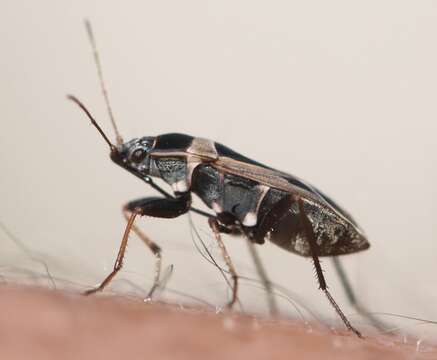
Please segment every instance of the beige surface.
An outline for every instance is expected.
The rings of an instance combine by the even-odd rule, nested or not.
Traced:
[[[155,359],[288,359],[386,359],[436,359],[437,350],[427,345],[417,349],[415,344],[402,343],[398,338],[367,336],[364,340],[347,333],[322,330],[311,324],[304,325],[298,322],[278,322],[233,315],[216,314],[200,309],[192,309],[153,304],[112,297],[102,298],[90,297],[86,298],[28,288],[1,288],[0,293],[0,306],[2,310],[0,317],[0,353],[3,358],[12,360],[19,359],[114,359],[127,358],[132,360],[148,358]]]
[[[436,253],[436,161],[437,31],[437,11],[434,2],[380,1],[376,2],[320,1],[298,2],[282,1],[188,1],[130,2],[78,1],[2,1],[0,75],[0,217],[35,253],[40,252],[54,276],[88,287],[98,282],[112,265],[124,225],[120,212],[122,203],[153,192],[124,171],[110,163],[105,145],[78,110],[64,99],[65,93],[73,92],[87,104],[109,133],[110,129],[81,19],[86,16],[93,20],[115,113],[125,138],[178,131],[215,139],[256,159],[311,181],[347,208],[367,232],[373,247],[367,252],[345,260],[360,297],[370,309],[437,319],[435,274]],[[186,217],[178,220],[141,220],[142,227],[164,248],[164,263],[176,265],[169,286],[220,306],[226,302],[227,290],[218,272],[201,258],[192,246]],[[269,245],[261,249],[271,277],[298,295],[292,296],[332,321],[337,319],[316,286],[309,262]],[[152,277],[152,257],[134,237],[129,247],[126,270],[120,278],[128,278],[147,291]],[[12,267],[41,271],[0,234],[2,274]],[[240,273],[253,275],[243,242],[226,239]],[[263,292],[243,284],[242,300],[248,309],[265,309]],[[348,306],[327,260],[323,262],[332,291],[354,322],[360,321]],[[426,328],[409,322],[401,325],[407,332]],[[291,316],[297,315],[285,301],[282,310]],[[207,230],[205,222],[198,220],[200,229]],[[202,237],[212,245],[212,241],[202,232]]]

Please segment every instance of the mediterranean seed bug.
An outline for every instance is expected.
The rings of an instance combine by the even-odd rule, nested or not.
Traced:
[[[138,216],[147,216],[163,218],[174,218],[191,211],[206,216],[233,280],[233,293],[229,308],[237,301],[238,289],[238,277],[237,272],[222,240],[222,234],[240,235],[246,238],[260,276],[266,289],[271,295],[271,284],[256,253],[254,244],[263,244],[267,239],[286,250],[299,255],[312,258],[320,288],[348,329],[361,338],[360,332],[353,327],[333,298],[328,289],[319,259],[320,255],[331,257],[367,250],[369,244],[365,235],[350,215],[312,185],[292,175],[272,168],[252,160],[219,143],[202,138],[176,133],[142,137],[123,142],[115,122],[109,102],[96,45],[90,24],[86,22],[88,36],[92,45],[101,87],[116,137],[116,144],[112,143],[87,109],[75,96],[67,96],[82,109],[108,145],[112,161],[147,183],[159,192],[164,197],[147,197],[127,203],[122,209],[127,223],[113,270],[99,286],[86,292],[91,294],[104,289],[121,268],[130,232],[136,233],[156,257],[154,284],[149,293],[151,297],[159,282],[161,263],[161,248],[133,224]],[[191,207],[192,194],[196,195],[213,211],[214,215]],[[172,187],[173,196],[153,182],[152,177],[162,179]],[[346,290],[350,290],[347,278],[342,277]],[[274,301],[270,299],[271,309],[276,307]],[[341,270],[340,263],[336,262],[336,270]]]

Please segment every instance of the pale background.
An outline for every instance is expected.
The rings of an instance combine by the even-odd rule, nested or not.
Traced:
[[[60,287],[73,283],[82,290],[99,282],[112,266],[125,224],[120,211],[123,202],[154,193],[151,189],[109,161],[107,147],[81,112],[64,98],[70,91],[82,99],[112,138],[112,134],[97,80],[97,75],[82,21],[85,16],[93,21],[114,111],[124,139],[176,131],[215,139],[259,161],[309,180],[349,210],[368,234],[372,246],[369,251],[343,259],[358,295],[369,309],[437,319],[436,260],[436,201],[437,67],[437,4],[433,1],[373,1],[365,2],[335,1],[136,1],[114,2],[88,1],[3,1],[1,5],[0,53],[0,218],[27,246],[31,253],[44,261]],[[164,264],[176,266],[167,286],[219,306],[227,300],[226,286],[217,271],[194,250],[187,216],[174,220],[143,219],[140,226],[164,248]],[[267,244],[259,249],[272,279],[297,294],[293,297],[329,319],[338,320],[317,287],[311,262]],[[136,237],[131,238],[124,272],[117,279],[130,279],[146,291],[151,285],[153,258]],[[1,232],[0,271],[7,278],[25,278],[24,269],[43,274],[43,267],[33,262]],[[230,252],[240,272],[254,276],[243,240],[225,238]],[[329,261],[324,260],[328,284],[347,314],[360,323],[347,303]],[[263,291],[243,284],[242,298],[247,310],[264,308]],[[217,257],[220,253],[208,235],[205,220],[195,218],[198,229]],[[291,305],[283,302],[284,314],[297,316]],[[113,288],[127,290],[120,280]],[[416,328],[412,323],[403,322],[405,329]],[[190,300],[181,296],[177,301],[186,302]]]

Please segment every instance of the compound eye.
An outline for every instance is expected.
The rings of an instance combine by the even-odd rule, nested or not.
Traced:
[[[131,162],[135,163],[139,163],[143,161],[147,154],[147,153],[144,149],[140,148],[133,151],[130,157]]]

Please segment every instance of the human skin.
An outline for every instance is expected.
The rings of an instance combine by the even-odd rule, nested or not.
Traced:
[[[270,320],[230,313],[215,314],[208,310],[132,300],[119,296],[97,296],[85,297],[78,294],[30,287],[6,286],[0,288],[0,358],[9,360],[20,359],[127,359],[131,360],[140,359],[297,359],[437,359],[437,349],[428,348],[426,352],[418,352],[414,344],[404,344],[393,338],[368,335],[362,340],[347,331],[332,331],[320,328],[315,324],[310,325],[282,320]]]

